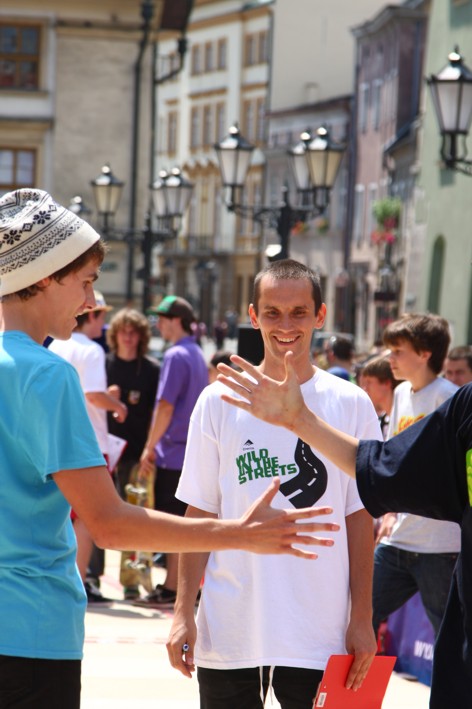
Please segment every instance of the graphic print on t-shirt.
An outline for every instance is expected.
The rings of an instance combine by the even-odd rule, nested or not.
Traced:
[[[243,484],[258,478],[280,476],[282,480],[279,491],[298,509],[311,506],[319,500],[326,490],[328,478],[326,468],[324,464],[304,441],[298,438],[295,450],[294,457],[295,462],[285,463],[279,460],[278,456],[271,456],[267,447],[255,451],[253,441],[247,440],[243,447],[244,453],[236,459],[239,483]]]
[[[302,440],[298,438],[295,454],[295,461],[299,470],[298,474],[280,485],[280,490],[297,509],[311,506],[320,499],[326,490],[327,484],[327,471],[325,466],[321,460],[315,455],[310,447]]]

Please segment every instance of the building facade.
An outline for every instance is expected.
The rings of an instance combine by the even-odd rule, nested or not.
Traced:
[[[78,194],[92,211],[94,207],[91,183],[106,162],[125,183],[121,205],[114,224],[122,232],[109,240],[110,247],[100,284],[110,300],[118,304],[139,299],[142,285],[136,275],[141,259],[139,245],[123,238],[123,232],[133,230],[137,242],[147,208],[150,176],[152,45],[160,31],[165,2],[155,2],[148,34],[144,38],[142,13],[145,2],[121,0],[104,0],[98,3],[87,0],[5,0],[0,9],[0,192],[33,185],[51,192],[59,202],[66,205]],[[97,228],[101,227],[100,218],[92,212],[85,214]],[[146,89],[139,92],[140,103],[137,117],[134,109],[138,86]],[[136,174],[134,197],[132,193],[132,175],[134,166]],[[133,150],[133,134],[139,132],[139,141]]]
[[[417,170],[419,113],[427,22],[427,15],[422,2],[407,2],[397,7],[387,6],[372,18],[352,30],[356,41],[355,126],[355,162],[352,227],[351,231],[348,287],[355,314],[353,331],[360,346],[367,349],[376,341],[380,341],[384,327],[408,307],[414,306],[419,285],[414,273],[407,265],[418,247],[418,240],[412,238],[411,225]]]
[[[259,267],[261,243],[259,227],[250,219],[238,217],[227,211],[214,147],[227,133],[230,125],[237,122],[243,135],[258,147],[264,147],[266,140],[266,117],[269,71],[272,1],[242,3],[238,0],[197,0],[188,28],[189,56],[183,71],[176,80],[159,86],[157,103],[158,123],[158,151],[156,159],[159,168],[168,168],[175,163],[180,164],[194,184],[193,196],[187,217],[177,241],[156,249],[157,277],[156,297],[162,288],[183,294],[195,305],[201,319],[211,328],[212,323],[223,318],[226,309],[236,310],[244,320],[251,297],[252,280]],[[262,163],[257,157],[248,177],[249,185],[245,199],[249,204],[261,199]],[[165,57],[172,47],[169,43],[160,42],[160,51]]]

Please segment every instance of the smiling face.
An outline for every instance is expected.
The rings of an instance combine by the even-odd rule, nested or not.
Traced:
[[[55,338],[64,340],[69,339],[77,323],[76,317],[96,305],[93,289],[93,285],[98,276],[99,266],[95,260],[89,262],[79,270],[68,274],[59,282],[52,278],[44,279],[47,283],[47,287],[41,292],[44,299],[43,313],[47,314],[48,334]]]
[[[257,313],[252,303],[249,308],[249,313],[253,327],[260,329],[264,344],[264,359],[261,365],[261,371],[277,379],[284,379],[284,357],[287,351],[293,351],[297,374],[301,382],[308,380],[314,372],[310,359],[311,341],[313,329],[322,327],[325,318],[326,308],[323,303],[316,315],[312,284],[308,278],[296,279],[275,279],[269,274],[265,274],[260,282],[260,286]]]

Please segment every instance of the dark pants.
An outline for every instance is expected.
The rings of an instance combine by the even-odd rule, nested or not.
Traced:
[[[185,503],[175,497],[175,494],[181,474],[181,470],[176,470],[158,467],[157,466],[154,485],[154,508],[156,510],[179,516],[184,516],[187,508]]]
[[[374,630],[377,634],[380,623],[397,610],[410,598],[419,591],[427,615],[437,635],[445,610],[454,568],[458,557],[458,553],[436,553],[432,554],[409,552],[389,545],[379,544],[375,551],[373,585],[373,620]]]
[[[261,709],[264,705],[261,696],[261,689],[265,699],[269,686],[270,667],[262,667],[262,689],[260,667],[230,670],[217,670],[198,667],[197,672],[200,696],[200,709]],[[323,675],[323,671],[317,670],[276,666],[273,673],[272,684],[275,696],[283,709],[312,709],[314,698]]]
[[[16,657],[0,655],[0,709],[7,709],[76,709],[80,709],[81,675],[81,660],[52,660]]]

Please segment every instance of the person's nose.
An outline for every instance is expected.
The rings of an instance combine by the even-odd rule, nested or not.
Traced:
[[[91,309],[95,307],[96,306],[96,302],[93,287],[90,285],[86,287],[86,294],[85,305],[84,310]]]
[[[280,329],[288,331],[292,329],[292,321],[289,314],[281,314],[279,321],[279,325]]]

